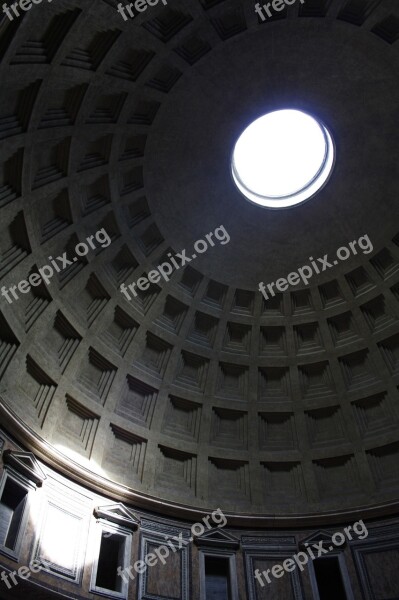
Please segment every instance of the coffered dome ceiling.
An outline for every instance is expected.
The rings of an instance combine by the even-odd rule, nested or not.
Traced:
[[[126,22],[118,14],[115,0],[58,1],[35,6],[21,18],[0,21],[1,91],[0,97],[1,177],[1,285],[9,288],[64,252],[72,259],[76,244],[104,227],[113,243],[93,250],[53,277],[49,286],[34,287],[11,304],[0,296],[1,422],[36,453],[71,475],[132,502],[167,512],[180,505],[198,510],[217,505],[229,512],[282,519],[296,515],[322,518],[365,507],[387,512],[399,497],[399,249],[398,220],[399,12],[391,0],[306,0],[261,23],[248,0],[172,0]],[[239,194],[229,173],[233,144],[247,124],[264,113],[284,107],[299,108],[323,120],[337,145],[337,163],[328,185],[308,203],[289,210],[272,211],[250,204]],[[373,241],[374,253],[359,254],[312,279],[308,287],[298,286],[266,302],[258,290],[258,281],[273,282],[308,262],[310,256],[321,258],[365,234]],[[118,287],[135,281],[173,254],[188,248],[221,225],[231,235],[229,244],[218,244],[172,275],[170,282],[154,284],[128,301]]]

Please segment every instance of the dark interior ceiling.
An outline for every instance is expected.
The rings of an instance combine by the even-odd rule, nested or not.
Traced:
[[[50,285],[37,287],[10,304],[0,296],[0,357],[2,421],[26,444],[74,475],[78,464],[120,485],[139,502],[151,506],[151,499],[201,508],[216,504],[232,512],[277,516],[337,514],[358,507],[393,507],[399,493],[399,241],[397,221],[399,11],[392,0],[310,0],[298,2],[268,22],[259,23],[250,0],[176,0],[154,7],[125,23],[112,0],[58,1],[35,6],[20,19],[0,21],[1,92],[0,97],[1,178],[1,284],[9,288],[49,261],[48,256],[73,255],[74,246],[104,227],[113,240],[110,246],[93,251],[53,278]],[[319,117],[331,130],[337,146],[337,163],[331,180],[317,196],[302,206],[282,211],[265,210],[247,202],[231,182],[229,161],[235,140],[250,120],[281,107],[299,108]],[[281,278],[313,258],[329,254],[365,234],[373,241],[374,253],[354,257],[302,285],[265,303],[256,285]],[[171,277],[128,301],[119,291],[120,284],[132,282],[158,265],[171,252],[179,252],[222,224],[229,233],[230,243],[216,246]],[[102,486],[116,495],[121,491],[96,475]],[[76,458],[65,462],[59,452]]]

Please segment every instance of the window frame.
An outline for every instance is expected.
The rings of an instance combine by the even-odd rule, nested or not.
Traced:
[[[338,550],[337,551],[329,552],[328,555],[319,558],[318,560],[328,559],[334,558],[338,558],[338,563],[340,570],[343,584],[347,598],[347,600],[355,600],[352,589],[351,584],[350,578],[345,559],[344,553]],[[317,581],[316,574],[313,561],[309,561],[309,572],[312,591],[313,596],[313,600],[320,600],[319,591]]]
[[[0,554],[1,554],[18,562],[20,556],[21,548],[30,512],[31,500],[30,492],[36,489],[36,485],[13,469],[6,465],[2,474],[0,482],[0,502],[1,502],[8,479],[12,481],[19,486],[26,490],[26,498],[22,514],[20,519],[18,531],[14,548],[12,549],[6,546],[0,540]]]
[[[220,558],[228,560],[229,572],[229,577],[231,600],[239,600],[238,591],[236,559],[236,553],[233,551],[214,549],[209,549],[201,548],[199,551],[200,584],[200,600],[206,600],[206,581],[205,560],[207,557],[216,558]]]
[[[129,565],[132,547],[132,531],[111,522],[100,519],[97,521],[94,542],[92,566],[89,592],[109,598],[126,599],[128,595],[129,585],[129,581],[125,582],[121,576],[121,590],[120,592],[97,586],[96,581],[97,581],[98,567],[100,555],[101,543],[104,532],[120,537],[125,538],[123,554],[123,565],[119,565],[125,570]]]

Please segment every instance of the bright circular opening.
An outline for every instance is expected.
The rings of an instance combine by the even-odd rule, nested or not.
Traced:
[[[292,109],[285,109],[266,114],[250,124],[239,137],[234,148],[232,160],[232,175],[237,186],[244,196],[251,201],[263,206],[273,208],[281,208],[293,206],[309,199],[325,185],[332,171],[335,160],[335,150],[332,138],[326,127],[313,117],[301,111]]]

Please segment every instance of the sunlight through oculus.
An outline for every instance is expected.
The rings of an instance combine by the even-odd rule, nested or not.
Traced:
[[[324,125],[311,116],[298,110],[287,109],[269,113],[257,119],[246,128],[237,141],[233,152],[232,165],[232,175],[237,186],[245,197],[256,204],[272,208],[290,207],[306,201],[322,188],[327,181],[333,169],[335,158],[335,148],[330,134]]]

